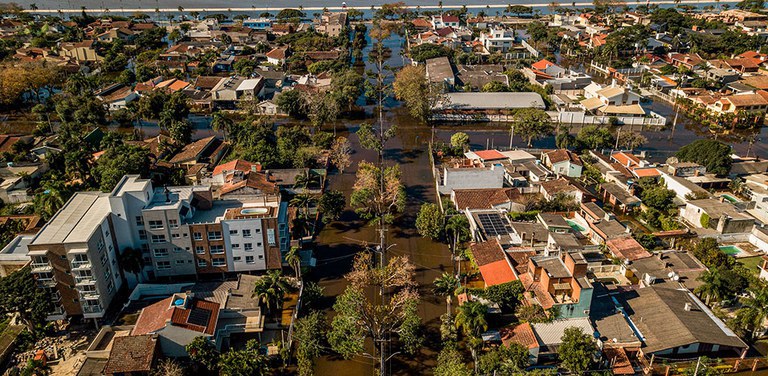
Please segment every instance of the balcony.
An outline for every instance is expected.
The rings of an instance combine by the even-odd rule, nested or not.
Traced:
[[[72,268],[72,270],[90,270],[92,265],[90,261],[73,261],[71,262]]]
[[[51,272],[52,270],[52,266],[48,263],[32,263],[31,266],[31,272],[36,273],[44,273]]]
[[[62,297],[59,291],[54,291],[51,295],[51,300],[57,305],[61,302],[62,298]]]
[[[83,305],[82,308],[83,312],[83,316],[86,318],[90,318],[101,317],[104,315],[104,311],[102,307],[100,305],[96,304],[97,305]]]
[[[75,279],[76,285],[94,285],[95,283],[95,279],[91,276],[75,276]]]
[[[47,321],[53,321],[62,320],[66,318],[66,312],[63,308],[62,306],[58,305],[57,304],[53,311],[50,312],[46,318]]]
[[[100,296],[100,295],[97,291],[80,291],[79,295],[81,300],[98,300]]]

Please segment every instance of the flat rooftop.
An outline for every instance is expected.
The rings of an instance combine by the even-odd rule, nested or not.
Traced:
[[[31,243],[32,245],[44,244],[82,243],[88,239],[95,229],[111,211],[108,198],[108,194],[99,192],[77,192],[56,215],[44,226]]]
[[[34,238],[34,235],[18,235],[7,245],[0,251],[0,261],[29,261],[31,257],[27,256],[28,250],[28,246]]]

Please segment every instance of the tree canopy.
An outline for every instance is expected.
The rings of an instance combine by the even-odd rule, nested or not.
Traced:
[[[700,139],[682,147],[675,155],[681,162],[694,162],[706,167],[707,171],[718,175],[727,175],[731,168],[732,160],[730,156],[732,152],[731,147],[719,141],[710,139]]]

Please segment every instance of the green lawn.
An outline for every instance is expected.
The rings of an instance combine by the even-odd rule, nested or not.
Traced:
[[[759,271],[758,266],[761,262],[763,257],[759,256],[752,256],[754,257],[739,258],[737,259],[739,263],[743,264],[745,267],[751,271],[756,274],[759,274]]]

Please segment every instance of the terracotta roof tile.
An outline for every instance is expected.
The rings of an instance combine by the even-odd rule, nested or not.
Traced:
[[[107,363],[104,369],[105,374],[149,373],[152,369],[153,364],[157,351],[157,340],[148,335],[140,335],[136,336],[126,336],[114,338]]]
[[[486,286],[492,286],[514,281],[518,279],[510,265],[506,259],[505,259],[478,266]]]
[[[483,151],[478,151],[474,152],[476,155],[484,161],[499,160],[506,159],[506,157],[498,151],[496,150],[481,150]]]
[[[501,246],[496,238],[492,238],[486,242],[472,243],[470,247],[474,259],[478,266],[482,266],[487,264],[506,259],[504,252],[501,247]]]
[[[174,295],[151,305],[142,310],[132,332],[132,335],[142,335],[152,333],[166,327],[167,324],[210,335],[214,334],[219,313],[219,305],[218,303],[196,298],[189,296],[185,299],[192,301],[187,303],[187,307],[181,307],[173,305],[175,299],[179,299],[178,295]]]
[[[505,204],[522,196],[517,188],[492,188],[490,189],[470,189],[454,190],[455,205],[461,210],[468,209],[490,209],[497,205]]]
[[[512,343],[517,343],[529,349],[537,348],[539,345],[530,323],[522,323],[514,327],[508,326],[504,327],[500,331],[502,342],[505,346],[509,346]]]
[[[621,238],[617,238],[606,241],[606,245],[613,255],[621,259],[628,259],[632,261],[648,257],[652,255],[644,249],[633,237],[622,237]]]

